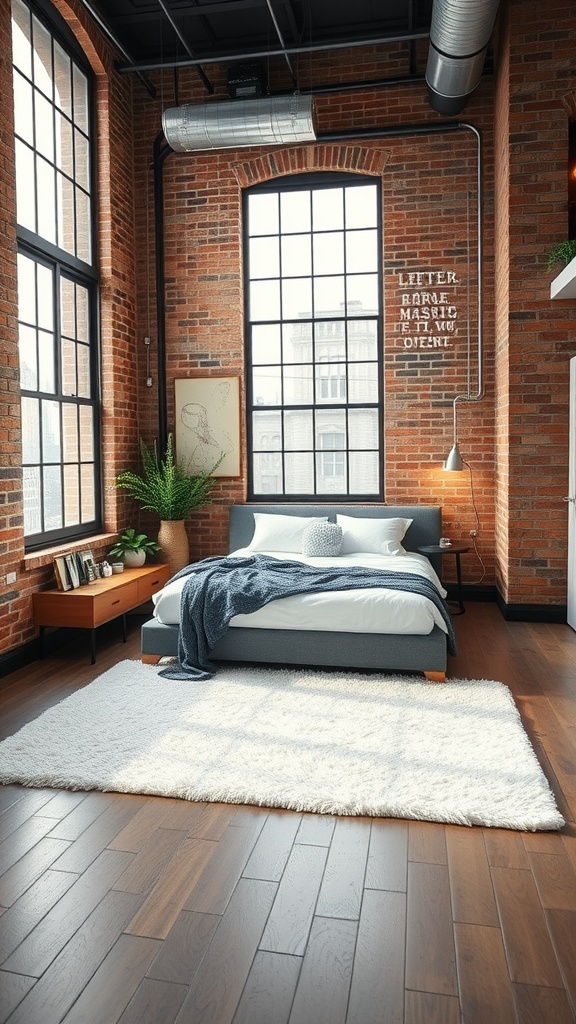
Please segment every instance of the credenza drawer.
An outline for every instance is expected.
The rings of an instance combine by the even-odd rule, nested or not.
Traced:
[[[140,604],[150,600],[153,594],[162,588],[170,577],[170,573],[168,567],[164,565],[160,565],[154,573],[138,579],[138,603]]]
[[[97,626],[118,616],[135,607],[139,602],[139,580],[134,580],[122,586],[108,592],[96,594],[93,601],[93,625]]]

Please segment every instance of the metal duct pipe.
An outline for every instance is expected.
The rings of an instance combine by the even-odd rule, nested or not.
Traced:
[[[175,152],[185,152],[239,147],[288,144],[316,140],[315,119],[315,103],[312,96],[299,94],[286,96],[270,96],[256,99],[240,100],[188,105],[167,109],[162,115],[162,125],[165,139]]]
[[[431,23],[429,52],[426,73],[430,102],[433,108],[443,114],[458,114],[464,107],[468,98],[480,82],[488,45],[497,13],[499,0],[434,0]]]

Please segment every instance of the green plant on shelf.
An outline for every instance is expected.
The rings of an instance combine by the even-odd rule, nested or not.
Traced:
[[[550,271],[555,268],[559,263],[566,267],[576,256],[576,239],[570,239],[554,246],[548,255],[547,263],[547,267]]]
[[[123,558],[127,552],[139,552],[143,551],[146,555],[154,554],[160,550],[159,546],[156,541],[149,538],[144,534],[138,532],[135,528],[130,528],[120,533],[119,537],[109,552],[109,556]]]

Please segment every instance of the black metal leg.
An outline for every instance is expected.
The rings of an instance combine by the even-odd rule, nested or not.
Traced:
[[[39,658],[42,660],[44,657],[44,631],[45,627],[40,625],[39,630]]]
[[[455,557],[456,557],[457,586],[457,595],[459,610],[459,614],[463,614],[465,610],[462,597],[462,588],[461,567],[460,554],[456,553]]]
[[[127,620],[126,613],[122,613],[123,633],[123,642],[126,643],[127,641]]]
[[[91,631],[91,664],[94,664],[96,660],[96,631],[94,627]]]

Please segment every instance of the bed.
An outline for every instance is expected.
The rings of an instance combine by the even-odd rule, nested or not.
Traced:
[[[422,672],[431,680],[443,681],[446,676],[448,649],[446,627],[435,614],[435,622],[428,618],[412,632],[399,631],[397,626],[386,626],[386,631],[364,631],[356,625],[349,629],[313,628],[280,628],[276,625],[246,625],[246,619],[239,615],[212,648],[210,654],[215,661],[232,661],[291,665],[295,664],[353,669]],[[446,596],[437,575],[440,569],[438,557],[427,559],[417,551],[421,546],[437,544],[442,532],[441,508],[437,506],[261,505],[252,504],[231,506],[229,524],[229,552],[241,553],[250,548],[256,530],[271,516],[295,516],[294,524],[306,519],[345,523],[351,520],[412,520],[401,542],[407,558],[394,560],[396,564],[410,573],[416,560],[431,565],[431,576],[436,579],[441,595]],[[155,598],[155,615],[141,626],[141,653],[143,662],[154,663],[167,656],[178,656],[179,621],[162,621],[161,605],[168,596],[169,583]],[[378,523],[359,524],[358,529],[378,529]],[[268,607],[268,613],[274,604],[274,614],[285,601],[272,601]],[[289,552],[274,552],[275,557],[296,558]]]

